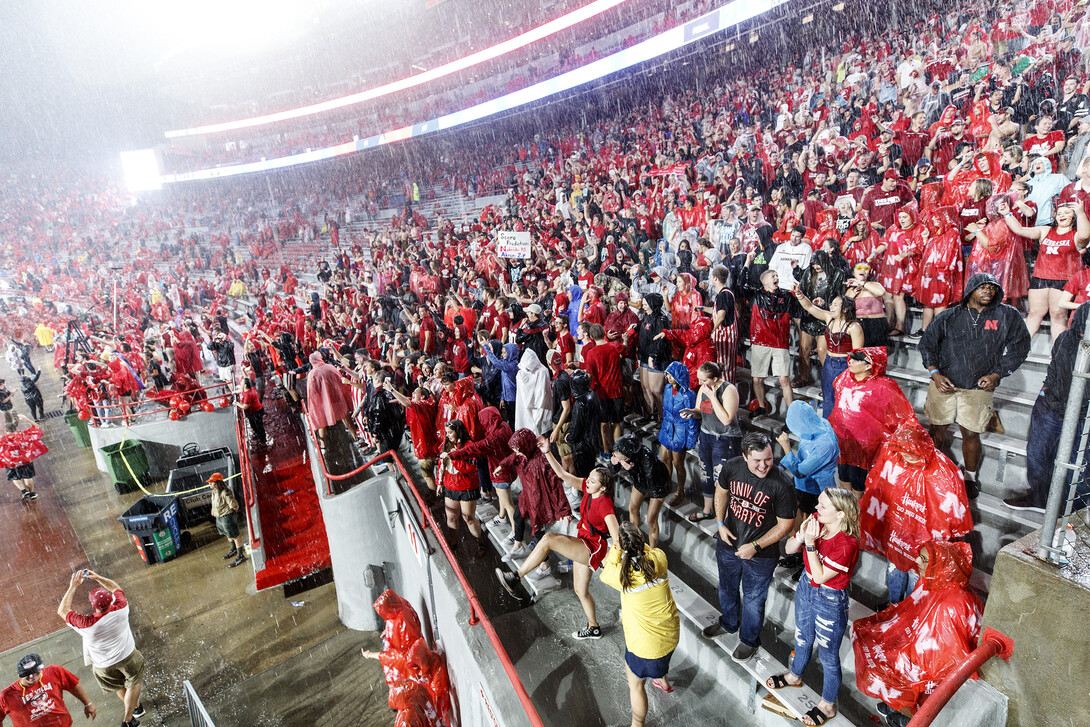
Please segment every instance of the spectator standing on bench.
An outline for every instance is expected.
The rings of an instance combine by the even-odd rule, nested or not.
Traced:
[[[1016,309],[1003,303],[1003,291],[996,279],[988,273],[978,273],[969,279],[961,305],[949,308],[936,316],[926,330],[918,346],[924,367],[928,370],[931,378],[924,409],[930,423],[929,430],[938,448],[943,449],[947,427],[956,421],[961,431],[967,495],[973,500],[979,492],[978,475],[981,459],[980,433],[985,430],[992,416],[994,391],[1001,379],[1014,373],[1024,362],[1029,352],[1030,336],[1024,320]]]
[[[1043,513],[1047,502],[1058,452],[1060,436],[1071,387],[1076,355],[1090,315],[1090,303],[1082,303],[1071,317],[1069,327],[1059,335],[1052,349],[1051,358],[1042,388],[1035,401],[1031,415],[1026,452],[1028,491],[1026,495],[1004,499],[1006,506],[1015,510],[1031,510]],[[1081,438],[1077,430],[1072,456],[1076,452]],[[1079,415],[1079,421],[1085,421],[1085,404]],[[1084,479],[1080,494],[1086,499],[1086,485]],[[1076,503],[1075,510],[1081,506]]]
[[[842,680],[839,652],[847,627],[850,598],[847,590],[859,556],[859,503],[850,491],[837,487],[825,489],[818,498],[814,515],[806,520],[799,532],[787,541],[786,551],[790,556],[804,548],[805,575],[797,585],[795,603],[796,641],[789,673],[771,676],[765,684],[772,690],[801,686],[803,674],[816,644],[823,671],[822,698],[818,705],[805,713],[802,720],[804,725],[820,725],[838,714],[835,705]]]
[[[794,485],[780,469],[775,466],[770,438],[762,433],[749,433],[742,439],[741,456],[728,461],[721,471],[714,500],[718,528],[716,550],[719,575],[718,591],[722,613],[718,622],[704,629],[704,637],[713,638],[725,632],[739,632],[739,643],[732,654],[734,661],[745,662],[757,652],[763,623],[765,601],[779,555],[778,543],[790,532],[794,524],[796,502]]]
[[[68,588],[58,609],[58,613],[83,639],[84,663],[92,666],[94,675],[104,693],[115,692],[124,705],[123,727],[138,727],[140,718],[144,716],[144,707],[139,703],[145,662],[141,652],[136,647],[129,621],[130,610],[124,593],[117,583],[92,571],[84,570],[73,574]],[[89,615],[77,613],[71,607],[74,593],[86,578],[94,579],[100,586],[91,590],[88,597],[95,612]]]

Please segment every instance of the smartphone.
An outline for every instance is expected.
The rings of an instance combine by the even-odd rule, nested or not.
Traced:
[[[82,572],[82,576],[86,578],[86,577],[90,577],[90,573],[89,569],[83,569]]]

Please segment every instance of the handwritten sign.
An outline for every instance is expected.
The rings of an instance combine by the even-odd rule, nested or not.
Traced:
[[[531,252],[530,231],[497,231],[494,238],[498,256],[504,258],[529,259]]]

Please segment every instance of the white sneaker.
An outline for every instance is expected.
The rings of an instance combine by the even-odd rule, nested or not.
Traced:
[[[515,542],[515,537],[513,532],[508,535],[500,543],[506,548],[513,546]]]
[[[532,552],[533,548],[530,544],[524,544],[504,555],[501,559],[504,562],[510,562],[515,560],[524,558]]]
[[[489,524],[495,526],[499,525],[505,522],[506,518],[502,515],[498,515],[489,521]]]
[[[526,575],[526,578],[533,581],[538,581],[550,576],[552,571],[546,566],[544,571],[540,567],[536,568]]]

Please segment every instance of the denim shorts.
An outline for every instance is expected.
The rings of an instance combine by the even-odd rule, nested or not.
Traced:
[[[673,651],[662,657],[655,659],[644,659],[633,654],[625,648],[625,661],[628,667],[636,677],[643,679],[661,679],[667,675]]]

